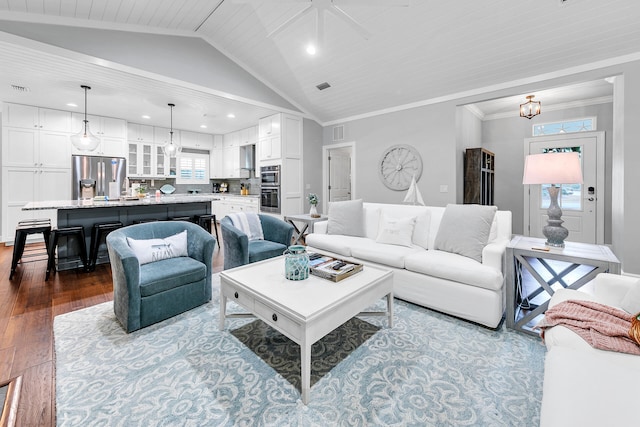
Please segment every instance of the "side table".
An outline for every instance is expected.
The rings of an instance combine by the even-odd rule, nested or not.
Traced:
[[[309,233],[313,233],[313,228],[315,223],[320,221],[324,221],[328,218],[325,214],[317,218],[312,217],[308,214],[302,214],[300,215],[290,215],[284,216],[284,220],[294,226],[293,244],[304,244],[304,235],[308,229]],[[303,228],[300,230],[295,222],[304,224]]]
[[[607,246],[583,243],[565,242],[565,248],[545,247],[545,239],[522,236],[514,236],[506,250],[507,279],[506,324],[508,328],[534,335],[539,335],[532,330],[540,316],[547,310],[549,300],[556,290],[562,288],[577,289],[589,282],[599,273],[620,274],[621,269],[619,260]]]

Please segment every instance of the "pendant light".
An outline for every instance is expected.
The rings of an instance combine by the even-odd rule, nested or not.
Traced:
[[[176,104],[170,103],[167,105],[171,108],[171,112],[170,139],[169,142],[163,146],[163,150],[165,154],[170,157],[175,158],[181,150],[181,146],[177,145],[173,140],[173,135],[172,114],[173,108]]]
[[[85,85],[81,85],[81,87],[85,92],[85,105],[84,112],[83,129],[77,134],[71,136],[70,138],[73,145],[77,150],[82,151],[94,151],[98,146],[100,142],[99,138],[92,134],[89,129],[89,122],[87,119],[87,90],[91,90],[91,87]]]

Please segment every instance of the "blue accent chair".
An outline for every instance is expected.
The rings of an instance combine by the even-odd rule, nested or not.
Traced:
[[[293,232],[293,226],[290,224],[272,216],[262,214],[258,214],[262,225],[264,240],[257,240],[249,241],[247,235],[233,225],[232,220],[228,217],[224,217],[220,222],[222,234],[222,239],[224,247],[224,270],[282,255],[291,243]]]
[[[212,297],[212,260],[216,241],[213,236],[197,224],[181,221],[163,221],[142,223],[121,228],[107,235],[107,242],[113,278],[114,300],[114,313],[125,330],[129,333],[167,319],[210,301]],[[170,237],[187,229],[188,256],[166,259],[141,265],[127,242],[127,237],[139,240]]]

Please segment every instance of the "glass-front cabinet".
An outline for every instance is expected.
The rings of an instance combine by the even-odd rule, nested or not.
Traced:
[[[135,176],[139,175],[138,170],[138,143],[129,142],[128,145],[128,176]]]

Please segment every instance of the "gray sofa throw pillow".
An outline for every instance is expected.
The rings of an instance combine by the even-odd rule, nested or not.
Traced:
[[[488,241],[493,220],[497,210],[497,206],[465,205],[450,204],[446,206],[436,237],[434,244],[435,249],[458,254],[471,258],[482,263],[482,251]]]
[[[328,215],[327,234],[340,235],[344,235],[360,237],[364,236],[363,202],[362,199],[337,202],[329,202]]]

